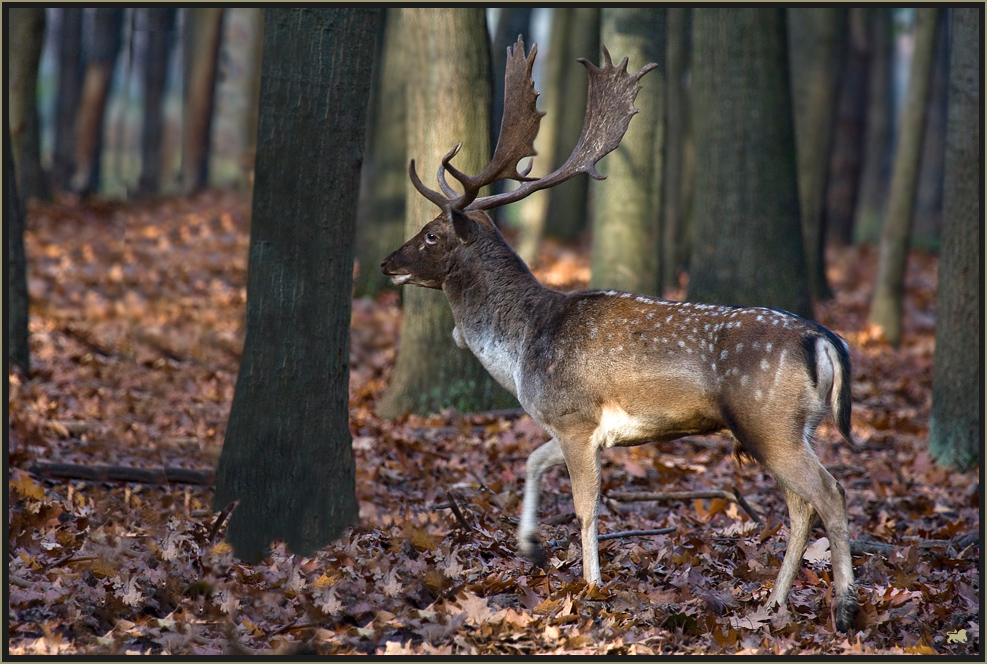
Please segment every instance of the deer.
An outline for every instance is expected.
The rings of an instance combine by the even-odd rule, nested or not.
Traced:
[[[588,584],[602,586],[598,547],[598,509],[601,479],[600,453],[603,449],[719,433],[732,436],[739,456],[754,459],[769,468],[786,501],[790,518],[790,532],[783,562],[766,605],[785,605],[817,514],[829,538],[833,570],[834,623],[841,632],[851,631],[857,611],[844,491],[815,455],[812,438],[823,417],[830,412],[844,441],[855,446],[850,429],[851,400],[849,347],[838,335],[816,323],[778,309],[681,302],[613,290],[555,291],[539,282],[484,211],[520,200],[583,173],[602,181],[595,164],[619,145],[633,115],[641,78],[657,65],[649,63],[633,74],[627,71],[627,57],[616,67],[605,46],[600,68],[579,57],[588,74],[588,99],[581,136],[565,164],[541,178],[529,177],[533,159],[518,173],[519,161],[536,156],[534,142],[542,116],[531,75],[537,44],[526,55],[522,38],[507,50],[504,109],[499,139],[489,163],[479,175],[467,176],[450,163],[463,144],[455,145],[441,160],[436,176],[440,192],[423,185],[412,158],[407,169],[413,187],[442,211],[381,263],[381,270],[392,282],[442,290],[455,318],[452,338],[459,348],[470,350],[495,380],[517,397],[522,407],[552,438],[529,455],[517,541],[519,552],[538,566],[545,562],[537,517],[541,478],[549,467],[566,465],[581,539],[583,577]],[[479,197],[480,189],[502,178],[520,182],[515,190]],[[446,172],[458,181],[462,194],[447,182]]]

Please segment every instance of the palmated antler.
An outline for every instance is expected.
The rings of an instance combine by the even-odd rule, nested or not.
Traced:
[[[505,80],[505,103],[500,138],[492,160],[479,176],[466,176],[448,163],[459,152],[460,144],[444,156],[436,177],[445,196],[424,186],[415,172],[413,159],[409,167],[409,174],[418,191],[443,209],[487,210],[523,199],[535,191],[554,186],[584,172],[596,179],[605,179],[595,168],[595,163],[618,146],[634,114],[638,112],[633,103],[641,86],[639,79],[657,65],[651,62],[632,75],[627,72],[627,57],[616,68],[606,47],[602,47],[605,65],[600,69],[582,57],[578,60],[587,68],[589,80],[587,105],[582,132],[572,153],[560,168],[542,178],[529,178],[530,163],[523,173],[518,173],[516,166],[520,159],[537,154],[533,146],[543,112],[538,111],[534,103],[538,96],[531,78],[531,70],[537,49],[534,45],[526,59],[523,55],[523,43],[520,37],[514,49],[508,49],[508,65]],[[480,188],[500,179],[514,179],[522,182],[521,186],[513,191],[477,198]],[[464,186],[464,194],[460,196],[445,181],[446,170]]]

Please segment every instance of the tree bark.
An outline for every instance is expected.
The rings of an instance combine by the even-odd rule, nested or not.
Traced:
[[[861,162],[861,148],[864,136],[869,57],[866,30],[867,13],[870,9],[857,7],[849,10],[849,38],[846,45],[847,53],[841,80],[833,149],[829,166],[830,170],[825,208],[827,236],[830,241],[841,246],[852,244],[854,215],[857,203],[860,180]]]
[[[582,130],[588,92],[587,77],[584,67],[576,60],[581,57],[592,59],[600,50],[600,9],[596,7],[577,6],[573,11],[568,51],[565,58],[561,84],[561,103],[553,160],[553,169],[563,165],[577,142]],[[563,241],[571,241],[586,228],[588,216],[588,175],[581,174],[552,189],[549,198],[546,226],[547,233]]]
[[[491,91],[486,73],[489,66],[484,9],[480,8],[457,9],[402,9],[401,21],[406,22],[409,47],[407,85],[408,158],[415,158],[418,171],[427,185],[436,172],[442,156],[460,141],[464,146],[455,159],[457,168],[466,173],[478,174],[489,161],[488,128]],[[378,404],[377,411],[382,417],[394,417],[406,412],[431,413],[450,406],[465,412],[516,405],[514,398],[496,384],[470,352],[456,347],[452,340],[453,318],[444,295],[440,291],[415,287],[404,289],[404,310],[400,349],[390,385]],[[410,238],[440,212],[411,186],[407,186],[405,238]]]
[[[6,146],[6,159],[8,171],[8,225],[5,230],[8,237],[8,281],[7,338],[8,358],[11,363],[19,368],[27,375],[30,371],[30,360],[28,326],[29,297],[27,288],[26,261],[24,244],[25,216],[24,208],[20,199],[17,185],[16,170],[13,156],[10,124],[5,129]]]
[[[654,294],[659,293],[659,232],[661,175],[663,159],[665,88],[665,37],[666,9],[641,6],[636,8],[603,9],[601,13],[601,39],[617,62],[628,57],[628,71],[634,71],[651,62],[658,63],[658,68],[643,78],[635,105],[640,111],[630,124],[619,148],[602,161],[598,171],[608,179],[592,183],[593,215],[593,236],[590,287],[595,288],[614,288],[631,292]]]
[[[138,27],[146,32],[147,44],[143,66],[144,80],[144,104],[141,146],[141,172],[138,185],[138,193],[142,195],[158,194],[160,188],[162,169],[162,141],[164,130],[164,95],[169,55],[173,41],[176,9],[168,7],[155,7],[139,10]]]
[[[74,168],[75,140],[75,119],[79,109],[84,71],[82,53],[82,29],[83,9],[78,7],[65,7],[60,10],[60,27],[57,45],[58,79],[55,103],[54,138],[53,156],[51,172],[52,183],[57,189],[68,190]]]
[[[194,7],[187,10],[186,38],[185,125],[183,135],[182,168],[184,189],[188,195],[207,187],[209,179],[209,162],[218,60],[222,34],[223,8],[209,7]]]
[[[360,199],[357,227],[357,273],[354,292],[358,296],[371,296],[393,287],[378,267],[384,258],[404,241],[406,190],[409,184],[407,170],[405,81],[408,74],[405,66],[408,54],[399,8],[389,8],[386,13],[381,58],[378,63],[371,100],[372,125],[369,134],[369,146],[361,177]]]
[[[378,30],[382,9],[305,9],[266,9],[257,172],[251,223],[245,344],[224,445],[217,469],[216,509],[239,499],[226,534],[238,557],[255,562],[265,556],[271,540],[284,539],[292,552],[307,556],[334,539],[358,518],[354,466],[348,422],[349,334],[356,197],[364,140],[374,44],[363,37]]]
[[[690,264],[689,299],[694,301],[777,307],[810,319],[812,315],[800,221],[794,132],[790,102],[784,10],[778,9],[698,9],[694,10],[693,39],[695,170],[695,231]]]
[[[871,42],[871,59],[868,76],[868,93],[863,165],[854,225],[854,242],[876,243],[880,234],[880,223],[887,195],[892,150],[891,113],[892,48],[890,9],[885,7],[873,7],[868,9],[870,16],[868,28]]]
[[[686,163],[684,153],[690,113],[687,93],[684,79],[689,56],[688,39],[688,8],[670,8],[667,11],[666,69],[665,151],[662,200],[663,210],[660,227],[661,237],[661,249],[659,294],[664,288],[675,288],[678,284],[678,271],[684,268],[689,249],[685,245],[685,193],[683,188]]]
[[[916,195],[913,245],[934,249],[939,248],[943,201],[945,144],[949,69],[949,7],[944,7],[940,16],[935,41],[929,103],[927,108],[926,123]]]
[[[931,455],[943,466],[967,470],[982,464],[983,421],[982,416],[984,375],[982,335],[983,298],[982,294],[983,198],[981,111],[981,8],[952,8],[952,41],[946,146],[944,206],[936,323],[936,342],[929,444]]]
[[[887,211],[882,228],[877,276],[868,320],[882,330],[890,344],[897,346],[901,342],[904,291],[904,279],[913,221],[916,192],[925,124],[926,108],[928,104],[938,10],[934,8],[921,8],[917,10],[915,27],[916,43],[898,138]]]
[[[95,8],[92,33],[88,42],[88,55],[81,100],[75,126],[75,168],[69,186],[74,192],[83,194],[98,191],[100,183],[105,113],[117,57],[121,47],[124,10],[115,8]]]
[[[18,188],[25,200],[33,198],[44,200],[50,199],[50,189],[41,165],[40,148],[40,122],[37,105],[37,89],[38,73],[45,31],[45,8],[40,6],[14,8],[9,11],[8,36],[8,114],[14,158],[19,179]]]
[[[811,296],[821,301],[833,296],[825,274],[825,205],[830,159],[832,152],[840,74],[845,53],[847,10],[838,8],[791,8],[787,11],[791,84],[795,123],[798,166],[798,183],[803,235]]]

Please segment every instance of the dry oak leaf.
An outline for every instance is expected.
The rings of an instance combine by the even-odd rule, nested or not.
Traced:
[[[44,489],[39,483],[35,482],[31,476],[23,472],[17,481],[9,480],[9,487],[15,490],[22,498],[30,498],[36,500],[42,500],[44,496]]]
[[[457,598],[457,602],[460,609],[466,613],[466,623],[473,625],[480,625],[491,620],[494,615],[489,606],[488,600],[467,591],[463,599]]]

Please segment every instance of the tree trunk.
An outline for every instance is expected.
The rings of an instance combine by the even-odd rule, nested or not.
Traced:
[[[378,62],[371,101],[372,125],[369,134],[368,155],[362,171],[357,229],[357,272],[355,290],[357,296],[372,296],[385,289],[394,288],[378,267],[382,260],[404,241],[405,199],[409,182],[407,172],[405,79],[407,75],[405,64],[408,56],[399,8],[391,8],[386,11],[385,27],[382,44],[382,56]]]
[[[284,539],[292,552],[308,557],[358,519],[354,466],[348,422],[349,343],[354,225],[374,44],[363,37],[378,30],[382,9],[266,9],[257,172],[251,223],[245,344],[224,445],[217,469],[216,511],[239,499],[226,534],[239,558],[256,562],[264,557],[272,540]]]
[[[842,74],[833,149],[829,166],[830,171],[825,209],[828,240],[845,247],[852,243],[854,214],[857,202],[861,165],[861,147],[864,135],[869,59],[866,30],[867,13],[869,9],[857,7],[849,9],[849,38],[847,42],[847,55]]]
[[[581,133],[586,106],[588,89],[586,70],[577,60],[581,57],[591,59],[600,51],[600,9],[596,7],[577,6],[573,11],[568,51],[565,56],[561,95],[562,102],[558,119],[557,137],[554,146],[553,169],[562,165],[568,157],[576,144]],[[564,241],[571,241],[586,228],[588,216],[588,175],[581,174],[552,189],[549,199],[546,227],[548,234]]]
[[[83,81],[82,32],[83,9],[79,7],[65,7],[60,10],[60,27],[57,45],[58,79],[55,101],[54,141],[51,175],[52,183],[57,189],[68,190],[74,168],[75,140],[75,119],[79,109]]]
[[[983,388],[984,383],[982,329],[983,303],[982,282],[983,213],[981,70],[980,56],[982,8],[952,8],[952,43],[948,107],[943,224],[939,269],[934,377],[929,439],[930,452],[940,465],[966,470],[982,464]]]
[[[825,205],[830,159],[832,152],[840,74],[845,53],[847,10],[836,8],[792,8],[787,10],[791,85],[796,134],[799,198],[810,292],[815,299],[829,299],[833,296],[825,274]]]
[[[142,195],[158,194],[160,188],[162,168],[162,141],[164,130],[164,95],[168,64],[168,58],[173,40],[176,9],[168,7],[156,7],[139,10],[138,25],[147,35],[144,67],[144,106],[141,145],[141,172],[137,192]]]
[[[640,111],[630,124],[619,149],[600,162],[599,172],[608,179],[592,183],[593,213],[593,236],[590,286],[594,288],[611,288],[654,295],[659,292],[659,212],[664,130],[665,60],[665,8],[641,7],[625,9],[603,9],[601,17],[601,39],[617,62],[627,56],[629,71],[634,71],[651,62],[657,62],[659,68],[641,80],[641,88],[635,105]]]
[[[185,123],[183,135],[182,168],[183,187],[188,195],[208,186],[210,148],[219,52],[222,32],[223,8],[209,7],[195,7],[187,10],[186,39]]]
[[[563,75],[567,62],[574,9],[565,7],[553,7],[550,39],[547,49],[539,49],[539,57],[547,59],[546,73],[539,99],[539,106],[546,114],[535,141],[537,155],[534,159],[531,177],[542,177],[555,169],[554,157],[563,105],[566,101],[563,97]],[[529,265],[534,265],[544,234],[550,199],[551,189],[536,192],[518,203],[521,229],[518,241],[518,255]]]
[[[913,220],[915,197],[925,125],[926,108],[928,104],[938,10],[934,8],[919,8],[916,13],[915,34],[915,48],[898,139],[887,210],[882,229],[877,276],[868,321],[882,329],[885,336],[891,344],[897,346],[901,341],[904,289],[904,279]]]
[[[913,244],[934,249],[939,247],[943,200],[945,144],[949,69],[949,7],[944,7],[938,23],[929,103],[927,109],[926,124],[916,196]]]
[[[812,315],[800,221],[794,132],[789,92],[785,16],[782,9],[695,9],[693,39],[695,167],[695,233],[690,264],[689,299],[694,301],[777,307],[808,318]]]
[[[87,43],[88,56],[81,100],[75,126],[75,168],[69,187],[75,192],[84,194],[99,191],[100,182],[105,114],[116,61],[121,46],[124,9],[114,8],[96,8],[93,15],[92,32]]]
[[[9,11],[8,36],[8,105],[9,123],[15,162],[19,179],[18,188],[25,200],[33,198],[44,200],[50,199],[50,191],[41,165],[40,150],[40,123],[37,105],[37,81],[45,30],[45,8],[40,6],[14,8]]]
[[[252,191],[254,181],[255,161],[256,156],[261,72],[264,27],[263,10],[259,8],[254,8],[256,26],[254,35],[255,41],[253,49],[251,81],[249,90],[250,100],[245,126],[246,135],[244,161],[244,180]]]
[[[405,22],[409,47],[407,85],[408,158],[415,158],[418,171],[429,186],[444,154],[461,141],[464,146],[454,162],[463,173],[478,174],[490,159],[488,124],[491,94],[487,74],[489,63],[484,10],[480,8],[455,9],[402,9],[401,21]],[[399,353],[389,386],[376,408],[382,417],[394,417],[406,412],[431,413],[450,406],[464,412],[517,405],[513,398],[493,380],[469,351],[457,348],[452,339],[453,317],[444,295],[438,290],[408,287],[404,292],[404,312]],[[440,212],[411,186],[407,186],[405,237],[410,238]]]
[[[7,313],[8,323],[7,344],[9,361],[28,375],[30,370],[29,340],[28,336],[29,306],[26,271],[26,261],[24,245],[25,215],[23,206],[18,193],[16,171],[12,148],[11,132],[9,125],[5,128],[6,147],[6,159],[8,167],[8,216],[6,232],[8,239],[8,306]]]
[[[684,246],[685,234],[685,213],[683,184],[685,163],[684,157],[685,139],[688,129],[689,108],[684,79],[689,55],[687,32],[688,8],[668,8],[667,13],[667,26],[665,138],[665,150],[663,174],[663,212],[660,226],[661,236],[661,248],[659,293],[666,288],[674,288],[678,283],[678,271],[682,269],[688,252]]]
[[[892,148],[891,116],[892,112],[891,93],[893,47],[890,9],[885,7],[871,7],[868,27],[871,46],[871,58],[868,76],[868,87],[867,114],[863,155],[863,165],[854,225],[854,242],[876,243],[880,233],[880,225],[888,189]]]

